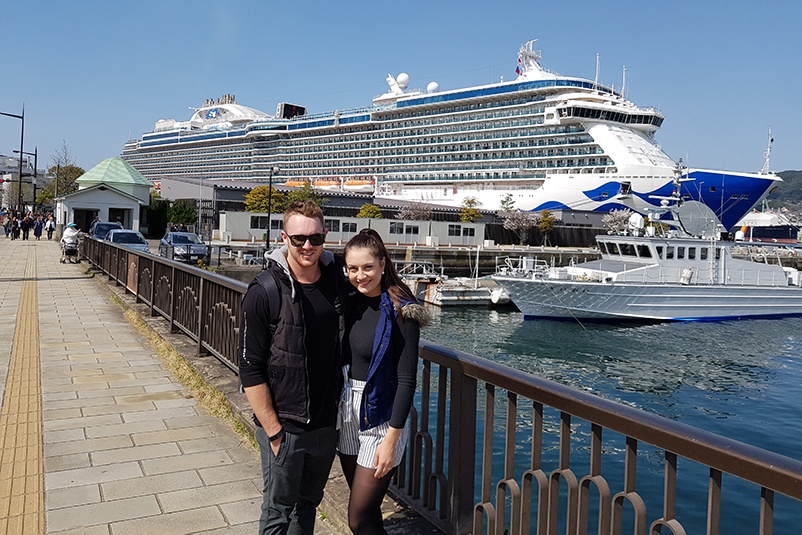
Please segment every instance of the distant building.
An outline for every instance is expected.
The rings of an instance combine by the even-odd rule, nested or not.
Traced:
[[[3,180],[2,185],[2,197],[0,201],[3,208],[16,207],[19,201],[19,190],[12,184],[18,184],[20,159],[15,156],[8,156],[0,154],[0,176]],[[23,205],[23,210],[32,209],[35,195],[33,193],[43,187],[46,181],[46,169],[39,169],[34,173],[33,160],[25,155],[22,159],[23,171],[22,197]],[[24,175],[37,175],[37,177],[27,176]]]

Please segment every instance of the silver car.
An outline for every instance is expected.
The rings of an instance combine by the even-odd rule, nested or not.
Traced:
[[[106,240],[121,246],[126,247],[141,252],[150,253],[147,241],[141,233],[135,230],[119,229],[111,229],[107,234],[105,238]]]
[[[198,235],[190,232],[168,232],[160,242],[159,247],[159,255],[171,259],[194,264],[201,260],[208,264],[209,260],[209,249],[203,242]]]

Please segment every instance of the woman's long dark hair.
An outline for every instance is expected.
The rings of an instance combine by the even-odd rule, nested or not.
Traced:
[[[377,259],[384,260],[384,270],[381,279],[381,289],[387,291],[396,309],[400,313],[402,301],[411,301],[417,303],[417,300],[412,292],[399,276],[381,237],[375,230],[368,228],[362,230],[347,242],[344,251],[346,262],[349,249],[362,248],[369,250]]]

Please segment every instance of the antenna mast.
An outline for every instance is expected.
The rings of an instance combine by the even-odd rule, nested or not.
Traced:
[[[774,140],[772,134],[771,127],[769,127],[768,136],[768,141],[767,148],[764,153],[764,164],[759,174],[765,175],[770,173],[770,161],[771,147]]]
[[[594,83],[594,89],[598,89],[598,85],[600,66],[600,55],[598,52],[596,55],[596,69]]]

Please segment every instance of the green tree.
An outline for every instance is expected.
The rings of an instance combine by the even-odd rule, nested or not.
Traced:
[[[542,210],[540,214],[540,218],[538,220],[538,227],[543,234],[544,238],[543,245],[549,245],[549,240],[550,234],[553,230],[555,226],[556,222],[555,218],[551,210]]]
[[[160,198],[157,192],[151,191],[150,205],[147,208],[148,235],[152,237],[161,237],[164,233],[167,227],[168,219],[168,210],[170,206],[170,201]]]
[[[245,207],[247,211],[254,212],[259,212],[266,213],[270,203],[271,212],[275,213],[284,211],[287,204],[287,195],[272,188],[272,200],[270,199],[271,193],[271,188],[268,186],[257,186],[250,191],[245,197]]]
[[[309,200],[314,202],[322,207],[328,200],[325,196],[319,193],[308,182],[305,185],[289,192],[287,195],[286,204],[281,209],[282,213],[288,205],[296,201]]]
[[[515,209],[515,202],[511,193],[508,193],[501,199],[500,204],[500,211],[506,213],[512,213]]]
[[[460,213],[460,221],[466,223],[473,223],[482,218],[482,216],[477,207],[482,204],[474,197],[466,197],[463,202]]]
[[[83,175],[85,172],[83,168],[71,164],[63,166],[58,165],[50,167],[47,171],[47,177],[51,180],[38,194],[35,201],[40,204],[51,204],[57,194],[60,197],[78,190],[78,186],[76,179]]]
[[[179,199],[171,204],[167,211],[168,222],[177,223],[191,224],[197,221],[197,211],[195,206],[185,199]]]
[[[373,204],[367,203],[362,205],[359,211],[355,217],[359,218],[382,219],[382,213],[379,207]]]

